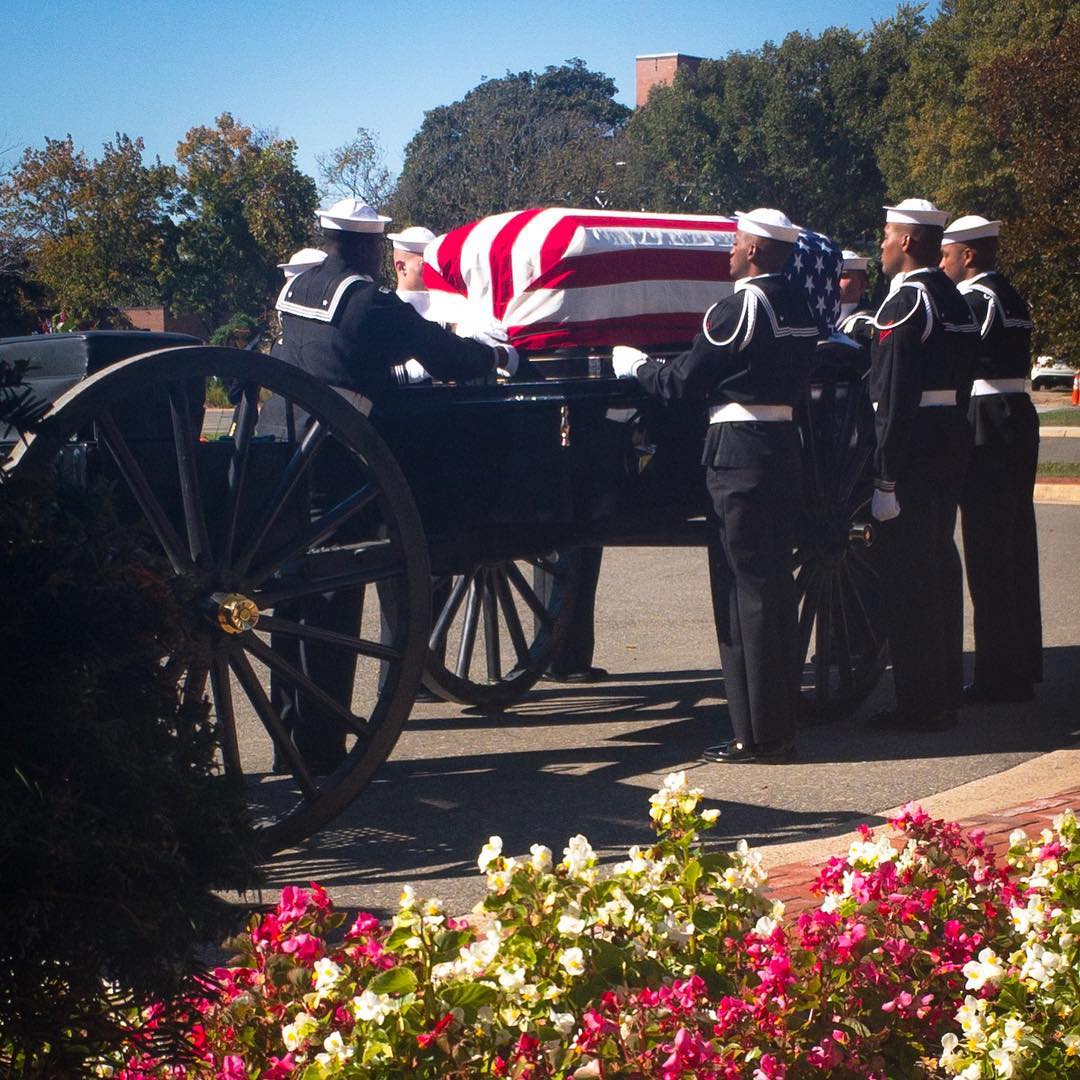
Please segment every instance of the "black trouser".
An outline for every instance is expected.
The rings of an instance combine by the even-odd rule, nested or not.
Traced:
[[[1019,445],[977,446],[972,450],[961,503],[964,546],[969,589],[974,611],[975,649],[974,682],[979,691],[989,696],[1027,694],[1042,677],[1042,642],[1037,535],[1032,497],[1038,457],[1038,442]]]
[[[797,604],[793,576],[793,553],[796,520],[801,508],[798,457],[778,454],[759,466],[734,468],[708,467],[707,482],[718,529],[709,550],[713,606],[726,694],[734,737],[743,744],[754,745],[790,739],[795,733],[799,680]]]
[[[574,610],[562,641],[550,659],[547,670],[553,674],[562,675],[586,671],[592,667],[595,647],[594,617],[595,601],[603,552],[603,548],[579,548],[564,557],[574,559],[576,564],[575,591],[573,599]],[[545,605],[552,599],[553,577],[539,569],[534,572],[534,589]]]
[[[874,525],[885,594],[885,608],[897,703],[901,711],[914,720],[925,720],[958,705],[963,683],[963,570],[954,538],[958,500],[964,472],[964,453],[913,460],[895,485],[900,509],[899,517]]]

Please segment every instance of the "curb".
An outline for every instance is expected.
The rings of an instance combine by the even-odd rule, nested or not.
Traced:
[[[1038,503],[1062,505],[1080,505],[1080,477],[1049,477],[1036,481],[1033,492],[1033,501]]]
[[[1039,433],[1041,438],[1080,438],[1080,426],[1043,426],[1039,428]]]
[[[996,818],[1012,805],[1012,801],[1021,792],[1029,801],[1048,798],[1080,787],[1080,745],[1038,755],[1002,772],[979,778],[955,788],[912,800],[933,816],[965,822],[984,816]],[[858,835],[857,826],[848,832],[799,842],[756,846],[765,866],[771,870],[791,863],[812,866],[824,864],[832,855],[843,852]],[[880,828],[882,820],[896,815],[901,807],[892,807],[867,816],[861,823]]]

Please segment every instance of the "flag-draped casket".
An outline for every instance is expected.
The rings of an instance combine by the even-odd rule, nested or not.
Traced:
[[[431,243],[425,251],[424,277],[440,320],[482,330],[492,325],[504,328],[512,344],[531,351],[573,347],[603,347],[624,343],[641,347],[689,342],[700,329],[704,311],[732,290],[729,257],[736,231],[736,220],[726,217],[549,208],[500,213],[457,228]]]

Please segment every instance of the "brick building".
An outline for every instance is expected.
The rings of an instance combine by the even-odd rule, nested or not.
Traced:
[[[201,319],[193,314],[182,314],[174,315],[165,305],[156,307],[134,307],[121,309],[123,314],[129,319],[134,329],[158,332],[170,332],[187,334],[204,339],[209,335]]]
[[[704,58],[673,52],[657,54],[644,54],[636,56],[636,108],[646,104],[651,90],[654,86],[669,86],[674,83],[677,72],[681,70],[695,70]]]

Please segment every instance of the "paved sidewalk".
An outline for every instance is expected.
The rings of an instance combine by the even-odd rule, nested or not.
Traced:
[[[1033,836],[1067,808],[1080,812],[1080,749],[1064,749],[1021,764],[998,775],[984,778],[919,802],[931,816],[955,820],[972,829],[983,829],[990,845],[999,856],[1008,849],[1010,834],[1018,827]],[[778,845],[761,848],[769,872],[768,895],[784,902],[789,916],[816,905],[817,899],[810,894],[810,885],[831,856],[843,854],[858,833],[854,831],[847,834],[798,844]],[[892,817],[899,811],[898,807],[883,811],[879,817]],[[1021,802],[1009,802],[1024,792],[1028,796]],[[870,821],[879,832],[882,826]]]

